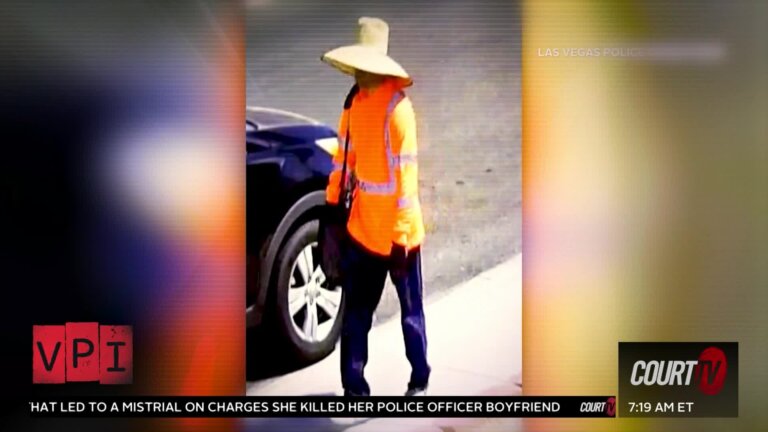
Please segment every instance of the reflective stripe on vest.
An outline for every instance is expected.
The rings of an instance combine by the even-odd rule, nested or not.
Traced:
[[[382,195],[390,195],[396,193],[395,174],[395,167],[400,165],[403,156],[409,157],[413,156],[413,162],[415,162],[415,155],[393,156],[391,147],[390,134],[390,123],[391,115],[397,105],[405,96],[402,91],[398,91],[393,96],[388,106],[385,119],[384,128],[384,134],[386,157],[388,165],[388,182],[384,183],[373,182],[362,180],[358,180],[358,185],[362,191],[373,194]]]
[[[409,163],[417,163],[417,154],[402,154],[404,155],[394,156],[392,160],[392,165],[402,167]]]
[[[358,187],[363,191],[367,193],[379,195],[390,195],[395,192],[394,185],[387,183],[377,183],[358,180]]]

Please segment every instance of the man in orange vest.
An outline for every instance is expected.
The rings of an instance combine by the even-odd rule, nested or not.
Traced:
[[[340,120],[339,135],[349,137],[346,164],[346,178],[355,178],[354,196],[347,226],[351,244],[343,259],[345,272],[343,283],[346,305],[341,338],[341,374],[345,395],[370,395],[370,388],[363,374],[368,355],[367,338],[373,315],[381,296],[388,271],[397,291],[401,308],[401,321],[407,356],[412,368],[406,396],[425,395],[431,370],[427,360],[427,346],[422,294],[422,279],[420,246],[425,236],[418,193],[416,122],[412,104],[402,89],[412,84],[411,78],[399,64],[387,55],[389,27],[381,18],[359,18],[358,43],[328,51],[321,59],[341,71],[354,76],[358,90],[346,104]],[[329,205],[338,206],[341,175],[345,159],[343,147],[335,153],[334,166],[326,192]]]

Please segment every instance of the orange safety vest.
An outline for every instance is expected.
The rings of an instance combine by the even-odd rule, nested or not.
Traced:
[[[421,244],[424,238],[424,228],[418,194],[417,139],[415,117],[412,104],[395,80],[386,80],[374,90],[361,89],[353,100],[350,108],[343,111],[340,119],[339,136],[344,137],[349,126],[349,144],[347,162],[347,172],[352,174],[356,181],[354,198],[347,227],[350,235],[359,243],[372,252],[386,256],[390,254],[393,242],[411,249]],[[327,202],[334,204],[338,202],[342,166],[344,161],[344,148],[341,144],[334,155],[334,169],[330,175],[326,195]]]

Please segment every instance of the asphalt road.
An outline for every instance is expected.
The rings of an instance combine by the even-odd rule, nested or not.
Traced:
[[[521,250],[521,187],[520,6],[510,1],[463,0],[449,1],[371,1],[250,0],[247,12],[247,104],[291,110],[336,125],[343,99],[352,83],[351,79],[319,61],[322,52],[337,46],[354,43],[357,17],[377,15],[390,23],[389,53],[402,64],[414,79],[415,85],[407,90],[416,110],[418,126],[421,196],[427,230],[423,260],[426,295],[448,288],[504,261]],[[389,317],[399,309],[394,289],[388,287],[377,311],[378,320]]]

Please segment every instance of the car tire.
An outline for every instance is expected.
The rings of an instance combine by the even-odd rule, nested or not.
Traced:
[[[344,298],[341,287],[329,287],[319,266],[319,251],[317,247],[319,224],[316,219],[300,225],[284,243],[278,255],[273,307],[274,324],[280,340],[286,343],[289,352],[298,362],[309,363],[318,361],[330,354],[334,349],[340,334],[344,310]]]

